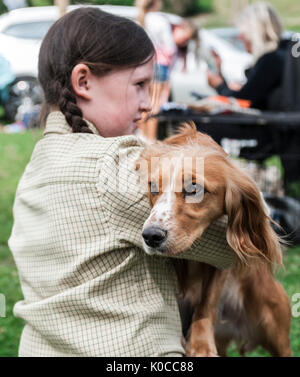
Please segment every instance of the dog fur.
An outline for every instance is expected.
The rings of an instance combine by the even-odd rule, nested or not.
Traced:
[[[193,123],[182,125],[179,133],[161,142],[156,142],[145,149],[137,165],[141,167],[141,161],[147,161],[147,174],[141,173],[142,178],[148,179],[148,195],[152,210],[143,228],[144,246],[147,253],[159,252],[174,256],[190,248],[195,240],[200,237],[215,220],[224,215],[228,216],[227,241],[237,255],[236,267],[222,271],[206,264],[182,259],[172,258],[177,275],[180,294],[179,298],[184,334],[183,341],[187,356],[226,356],[227,348],[232,341],[236,342],[242,355],[260,345],[274,356],[291,356],[289,337],[291,314],[289,300],[283,288],[274,278],[274,266],[282,266],[282,256],[279,239],[271,226],[262,197],[254,182],[234,165],[222,148],[207,135],[197,131]],[[192,187],[202,187],[194,182],[197,178],[203,181],[203,199],[199,202],[186,202],[187,195],[191,198],[199,194],[185,191],[177,192],[174,188],[185,179],[180,161],[188,157],[192,162],[186,173],[190,178]],[[204,173],[202,177],[197,177],[198,173],[195,169],[195,158],[202,158],[204,162]],[[169,177],[164,177],[164,169],[169,163]],[[161,188],[166,181],[170,181],[165,191]],[[156,231],[156,238],[150,233]]]

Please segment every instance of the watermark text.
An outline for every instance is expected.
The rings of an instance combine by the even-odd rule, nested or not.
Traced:
[[[4,294],[1,294],[0,292],[0,318],[6,316],[6,300]]]

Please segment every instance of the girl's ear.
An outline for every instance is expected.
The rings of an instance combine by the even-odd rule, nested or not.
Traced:
[[[265,205],[260,192],[253,181],[245,174],[236,168],[231,167],[231,172],[227,177],[227,184],[225,198],[225,207],[228,218],[227,239],[229,244],[237,253],[241,260],[251,262],[251,257],[257,257],[268,264],[272,270],[273,264],[282,265],[282,255],[279,240],[279,238],[271,227],[270,219],[266,213]],[[253,258],[253,262],[257,263],[257,258]]]
[[[89,100],[91,99],[91,95],[89,90],[90,88],[91,72],[88,66],[82,63],[78,63],[73,69],[71,75],[71,83],[75,94],[82,99]]]

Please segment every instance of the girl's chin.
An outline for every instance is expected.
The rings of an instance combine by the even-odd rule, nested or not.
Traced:
[[[129,125],[127,129],[123,131],[122,136],[126,136],[131,135],[136,133],[138,129],[138,127],[137,123],[131,123],[133,124]]]

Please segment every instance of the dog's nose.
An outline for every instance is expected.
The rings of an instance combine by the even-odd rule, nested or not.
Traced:
[[[143,232],[142,235],[146,244],[151,247],[156,248],[160,246],[165,240],[167,235],[167,231],[159,227],[155,227],[154,226],[146,228]]]

